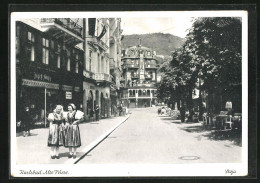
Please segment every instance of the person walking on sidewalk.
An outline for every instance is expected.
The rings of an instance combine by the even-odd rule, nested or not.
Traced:
[[[68,158],[72,158],[73,156],[74,160],[76,158],[76,154],[77,148],[81,146],[81,143],[80,132],[78,124],[84,120],[84,113],[76,110],[76,106],[72,103],[68,105],[68,112],[66,118],[66,123],[64,131],[64,147],[69,148],[69,153]]]
[[[57,105],[53,112],[49,114],[48,119],[50,123],[49,126],[48,145],[50,148],[51,146],[51,158],[54,159],[59,159],[59,147],[63,145],[64,143],[64,138],[63,134],[64,122],[63,109],[61,105]]]
[[[181,122],[185,122],[185,107],[183,105],[180,109],[181,118]]]
[[[22,123],[24,130],[24,137],[28,135],[28,136],[32,135],[30,133],[31,123],[32,125],[32,119],[30,111],[28,105],[27,107],[26,105],[25,110],[22,115],[21,118]]]
[[[99,121],[99,106],[97,104],[95,108],[96,121]]]

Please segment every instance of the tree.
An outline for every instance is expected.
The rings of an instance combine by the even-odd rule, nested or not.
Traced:
[[[167,65],[163,65],[161,69],[164,73],[162,80],[159,86],[160,97],[173,99],[172,95],[176,96],[187,101],[189,110],[191,111],[193,107],[192,94],[193,89],[197,87],[196,84],[199,78],[202,84],[199,89],[207,92],[209,97],[209,110],[213,110],[214,106],[214,101],[211,99],[213,95],[219,94],[225,96],[236,96],[238,99],[241,94],[237,86],[241,86],[241,34],[242,36],[241,27],[241,19],[229,17],[212,17],[208,18],[198,18],[195,20],[189,33],[186,37],[186,41],[180,49],[172,53],[172,61]]]

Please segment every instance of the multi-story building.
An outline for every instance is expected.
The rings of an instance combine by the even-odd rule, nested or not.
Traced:
[[[123,37],[122,37],[121,20],[120,18],[111,18],[109,19],[110,27],[110,46],[109,50],[110,56],[110,72],[112,76],[112,84],[110,89],[111,105],[111,113],[114,113],[115,107],[119,105],[120,101],[119,99],[120,85],[120,80],[122,71],[121,64],[121,41]]]
[[[82,105],[82,84],[83,72],[82,67],[84,52],[82,48],[83,38],[83,19],[55,18],[42,18],[40,19],[24,19],[16,22],[16,65],[17,93],[16,97],[17,105],[17,118],[19,119],[22,110],[25,105],[31,107],[31,112],[36,121],[46,121],[46,115],[53,110],[56,104],[61,104],[65,106],[69,103],[72,102],[76,104],[79,109]]]
[[[157,98],[156,95],[157,90],[156,87],[158,81],[157,74],[158,66],[159,68],[158,62],[155,57],[156,53],[152,49],[139,45],[137,46],[130,47],[123,51],[122,56],[122,69],[123,71],[121,81],[121,99],[124,104],[125,105],[131,108],[136,107],[141,107],[150,106],[156,103]]]
[[[83,108],[87,119],[91,118],[96,105],[100,105],[100,113],[101,117],[107,117],[111,115],[111,100],[111,96],[114,96],[114,86],[116,86],[116,78],[118,81],[118,75],[119,74],[115,75],[116,71],[120,65],[120,44],[121,38],[120,19],[112,18],[89,18],[83,20],[84,26],[84,47],[85,53],[84,57],[85,65],[83,72],[84,77],[83,86],[84,93],[83,98]],[[114,77],[110,75],[110,70],[114,76]],[[114,101],[113,97],[112,101]]]
[[[77,19],[61,18],[43,18],[39,19],[24,19],[16,23],[16,48],[17,82],[17,112],[26,105],[30,106],[39,120],[46,121],[46,115],[53,110],[55,104],[61,104],[65,106],[69,103],[73,103],[80,109],[84,111],[86,120],[90,120],[94,112],[95,106],[99,104],[101,117],[107,117],[111,115],[111,90],[114,97],[114,90],[119,86],[121,54],[121,36],[120,19],[112,18],[81,18]],[[114,76],[109,75],[111,71]]]

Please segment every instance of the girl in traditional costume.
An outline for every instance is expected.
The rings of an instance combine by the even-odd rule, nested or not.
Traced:
[[[76,158],[76,154],[77,148],[81,146],[81,143],[80,132],[78,124],[84,120],[84,113],[78,110],[76,110],[76,106],[73,104],[69,104],[68,107],[68,112],[66,116],[66,123],[64,133],[64,147],[69,148],[69,153],[68,158],[72,158],[73,156],[74,160]]]
[[[63,109],[61,105],[57,105],[53,112],[49,114],[48,119],[50,123],[49,126],[48,145],[50,148],[51,146],[51,158],[54,159],[59,159],[59,146],[63,146],[64,144],[64,140],[63,131],[65,119],[63,115]]]

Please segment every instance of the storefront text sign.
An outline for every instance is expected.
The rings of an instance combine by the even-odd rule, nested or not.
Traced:
[[[65,96],[66,94],[66,99],[72,99],[72,92],[68,91],[66,91],[66,92]]]
[[[48,81],[51,82],[52,81],[51,76],[44,74],[34,72],[34,80]]]

